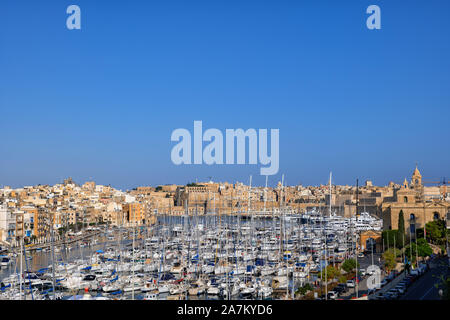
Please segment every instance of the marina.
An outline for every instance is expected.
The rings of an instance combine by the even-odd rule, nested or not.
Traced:
[[[352,218],[343,218],[328,210],[324,212],[315,209],[305,213],[283,212],[279,215],[251,213],[246,215],[221,215],[215,214],[175,216],[161,215],[153,226],[111,227],[105,226],[89,240],[81,240],[68,244],[52,245],[46,249],[32,250],[22,247],[3,256],[0,274],[1,284],[0,300],[15,299],[38,300],[50,299],[77,300],[81,299],[116,300],[126,299],[149,300],[183,299],[187,300],[218,299],[292,299],[297,289],[306,284],[318,283],[325,285],[320,279],[321,270],[329,264],[340,264],[344,259],[356,257],[359,232],[370,230],[382,230],[381,220],[364,213]]]

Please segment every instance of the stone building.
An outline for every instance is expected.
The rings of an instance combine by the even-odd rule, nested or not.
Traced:
[[[417,167],[416,167],[411,178],[410,184],[406,179],[400,189],[395,189],[393,200],[382,202],[382,211],[383,225],[385,230],[396,230],[398,227],[398,219],[400,211],[403,211],[404,217],[406,234],[413,237],[417,228],[423,228],[426,223],[434,220],[441,219],[445,220],[450,209],[450,203],[442,199],[438,199],[434,198],[430,199],[424,197],[424,190],[428,187],[424,187],[422,181],[422,177]]]

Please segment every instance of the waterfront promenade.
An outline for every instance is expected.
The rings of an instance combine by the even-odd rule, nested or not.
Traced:
[[[78,236],[68,238],[67,236],[65,240],[62,240],[54,241],[54,246],[57,247],[65,244],[69,244],[74,243],[78,241],[88,239],[98,235],[101,234],[101,231],[92,231]],[[43,249],[48,248],[50,248],[52,244],[51,242],[47,242],[45,243],[41,243],[31,244],[25,245],[26,249],[31,251]],[[17,249],[17,247],[13,247],[7,246],[4,245],[4,247],[10,250],[13,249]]]

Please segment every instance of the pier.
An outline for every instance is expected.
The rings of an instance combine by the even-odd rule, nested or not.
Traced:
[[[81,240],[87,239],[98,235],[101,234],[101,231],[93,231],[95,232],[90,232],[86,234],[67,239],[67,237],[65,240],[55,241],[54,244],[55,247],[63,245],[77,242]],[[25,246],[27,250],[32,250],[30,251],[47,248],[51,247],[52,243],[48,242],[49,243],[37,244],[29,244]]]

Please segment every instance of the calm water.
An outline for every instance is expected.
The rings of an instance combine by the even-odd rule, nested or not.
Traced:
[[[62,249],[59,253],[55,251],[55,263],[70,262],[82,259],[87,260],[96,250],[105,249],[105,243],[100,243],[86,247],[81,247],[78,245],[72,245],[72,249],[65,252]],[[51,257],[51,251],[35,251],[30,253],[27,249],[22,261],[23,265],[23,270],[36,271],[42,268],[45,268],[52,264]],[[12,263],[7,267],[2,267],[0,271],[0,279],[5,277],[13,273],[20,271],[20,257],[18,256],[11,259]]]

